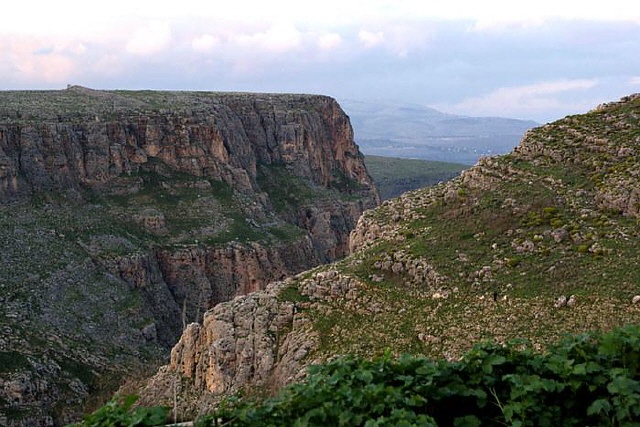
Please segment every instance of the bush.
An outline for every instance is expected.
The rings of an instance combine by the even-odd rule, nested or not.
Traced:
[[[82,422],[67,427],[144,427],[164,425],[168,417],[169,409],[165,407],[140,407],[132,408],[138,397],[132,395],[124,397],[115,397],[102,407],[91,414],[86,416]]]

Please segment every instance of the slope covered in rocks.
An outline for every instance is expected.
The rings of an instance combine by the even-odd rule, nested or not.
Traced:
[[[402,195],[364,213],[351,235],[351,255],[344,260],[271,284],[267,289],[220,304],[205,314],[202,324],[190,324],[172,351],[171,363],[160,370],[142,390],[144,404],[172,404],[176,396],[180,415],[187,419],[212,408],[221,397],[239,393],[268,393],[303,376],[307,366],[342,354],[377,355],[388,349],[397,354],[407,352],[454,360],[479,340],[503,341],[526,337],[540,350],[566,333],[601,330],[639,321],[640,307],[639,236],[640,96],[636,95],[600,107],[584,115],[573,116],[529,131],[515,150],[506,156],[486,158],[452,181]]]
[[[61,91],[0,92],[0,307],[0,426],[64,425],[93,407],[120,385],[124,377],[135,378],[156,369],[187,324],[201,319],[204,312],[215,304],[264,287],[268,283],[344,256],[348,250],[348,237],[362,211],[378,205],[378,196],[354,139],[349,120],[334,99],[325,96],[188,92],[98,91],[75,86]]]

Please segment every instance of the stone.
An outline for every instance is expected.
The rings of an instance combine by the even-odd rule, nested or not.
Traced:
[[[555,309],[556,308],[560,308],[563,307],[567,305],[567,300],[566,296],[561,296],[557,298],[554,304]]]

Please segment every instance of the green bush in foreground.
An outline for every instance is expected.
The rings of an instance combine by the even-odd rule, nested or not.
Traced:
[[[132,408],[138,397],[132,395],[121,398],[116,397],[90,415],[85,416],[84,420],[80,423],[67,427],[144,427],[164,425],[168,415],[169,409],[165,407],[151,407],[153,408],[140,407]]]
[[[534,351],[526,341],[514,341],[504,345],[484,343],[476,346],[459,361],[437,361],[406,355],[394,360],[389,353],[373,360],[350,357],[341,358],[323,365],[311,367],[306,381],[284,388],[278,396],[260,401],[231,399],[215,413],[202,418],[195,424],[199,427],[224,426],[449,426],[460,427],[493,426],[640,426],[640,325],[631,325],[606,333],[591,333],[568,337],[543,354]],[[152,425],[148,424],[130,424],[116,420],[111,424],[101,424],[94,413],[81,426],[126,425]]]

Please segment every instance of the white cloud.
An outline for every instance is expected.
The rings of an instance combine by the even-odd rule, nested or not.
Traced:
[[[450,0],[438,2],[427,2],[423,0],[411,0],[409,1],[399,1],[395,9],[395,15],[419,18],[428,18],[452,20],[466,20],[479,23],[479,28],[489,28],[499,23],[538,23],[543,20],[556,19],[600,21],[631,21],[640,22],[640,4],[626,0],[610,0],[606,2],[590,2],[582,0],[549,0],[523,1],[517,2],[501,0],[486,0],[482,1],[466,0]],[[397,3],[390,0],[384,3]]]
[[[319,36],[317,40],[317,46],[322,50],[331,50],[338,47],[342,44],[343,40],[340,34],[336,33],[327,33]]]
[[[303,37],[301,32],[291,22],[280,22],[272,25],[266,31],[235,35],[232,39],[241,47],[256,48],[273,52],[280,53],[292,50],[301,46]]]
[[[48,84],[65,84],[77,71],[76,56],[83,54],[83,47],[78,45],[69,45],[52,40],[44,42],[36,38],[30,37],[18,37],[10,39],[5,39],[0,53],[0,68],[3,74],[0,76],[5,84],[12,83],[33,85],[35,81],[37,85]]]
[[[358,38],[365,48],[369,49],[381,44],[384,40],[384,33],[381,31],[374,32],[365,30],[361,30],[358,35]]]
[[[629,79],[629,84],[633,86],[640,86],[640,76],[636,76]]]
[[[456,105],[441,105],[436,107],[451,112],[476,116],[501,116],[538,119],[545,114],[552,114],[556,111],[584,111],[592,106],[587,102],[578,103],[563,98],[568,93],[579,91],[587,91],[598,85],[598,80],[592,79],[576,79],[574,80],[559,80],[520,86],[499,88],[485,95],[466,99]]]
[[[204,34],[200,36],[193,39],[191,45],[193,50],[197,52],[209,52],[215,48],[216,46],[220,44],[220,38],[216,36],[209,34]]]
[[[230,23],[237,26],[249,23],[269,25],[278,22],[290,22],[301,28],[307,26],[326,31],[345,26],[363,27],[375,23],[382,29],[392,22],[411,20],[437,20],[468,21],[478,23],[477,28],[488,28],[499,23],[512,22],[520,23],[554,19],[630,22],[640,23],[640,3],[628,0],[609,0],[602,2],[579,0],[545,0],[510,2],[503,0],[451,0],[443,1],[405,0],[324,0],[320,2],[302,2],[298,0],[277,0],[268,2],[251,0],[235,0],[228,2],[204,2],[200,0],[182,0],[178,2],[166,2],[154,0],[111,0],[107,2],[93,2],[74,0],[59,0],[55,2],[38,0],[20,0],[3,9],[0,19],[0,29],[5,33],[39,35],[69,35],[86,38],[113,36],[112,31],[124,22],[128,24],[148,20],[164,21],[173,24],[198,20],[205,20],[215,25]]]
[[[166,48],[171,40],[171,30],[168,23],[159,21],[153,21],[134,32],[132,36],[126,44],[126,51],[133,54],[146,55],[156,53]]]

